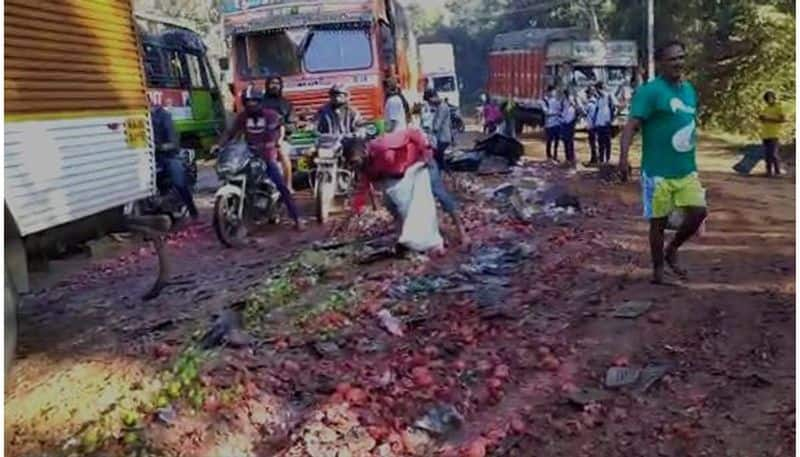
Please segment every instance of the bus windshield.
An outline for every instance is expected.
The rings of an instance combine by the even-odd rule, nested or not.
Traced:
[[[372,67],[372,52],[369,31],[364,29],[352,29],[350,30],[316,30],[312,32],[305,51],[303,61],[305,69],[309,72],[321,72],[366,69]]]

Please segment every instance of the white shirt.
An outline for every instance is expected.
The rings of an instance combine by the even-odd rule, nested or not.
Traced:
[[[402,130],[407,128],[406,115],[402,100],[399,96],[393,95],[388,98],[385,105],[385,120],[387,124],[387,128],[390,126],[392,121],[396,122],[395,131]]]
[[[574,122],[576,118],[576,109],[574,103],[568,100],[563,100],[563,107],[560,118],[561,118],[561,123],[566,125],[570,124]]]
[[[613,96],[607,93],[602,93],[598,96],[597,105],[597,114],[594,123],[595,126],[607,126],[611,125],[611,108],[615,103]]]
[[[597,103],[596,98],[592,95],[587,101],[585,109],[586,116],[586,120],[587,128],[592,129],[595,127],[593,122],[594,118],[597,108]]]
[[[560,125],[561,121],[560,116],[562,110],[561,101],[558,97],[554,96],[546,96],[543,101],[546,116],[545,123],[546,128],[554,127]]]

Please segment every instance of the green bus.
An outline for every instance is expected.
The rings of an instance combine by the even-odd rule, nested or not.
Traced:
[[[181,147],[193,150],[197,153],[207,152],[225,127],[225,112],[222,97],[218,83],[207,58],[207,48],[199,34],[186,25],[176,21],[136,12],[143,59],[148,97],[151,103],[160,104],[171,113],[181,140]]]

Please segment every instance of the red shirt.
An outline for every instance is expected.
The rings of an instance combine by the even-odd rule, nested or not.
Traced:
[[[430,147],[424,134],[416,128],[408,128],[384,135],[370,142],[367,147],[365,166],[360,175],[352,202],[353,208],[357,213],[361,212],[369,194],[371,184],[387,179],[398,179],[402,178],[406,170],[414,164],[420,162],[428,162],[432,157]]]
[[[235,119],[233,128],[234,136],[239,133],[243,133],[246,141],[254,150],[262,152],[263,156],[266,160],[274,160],[277,156],[277,142],[280,133],[281,119],[278,113],[270,109],[264,108],[260,116],[252,117],[248,115],[246,111],[238,113]]]

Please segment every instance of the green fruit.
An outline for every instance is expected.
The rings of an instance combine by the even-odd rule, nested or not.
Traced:
[[[167,389],[167,392],[171,398],[177,398],[180,394],[181,390],[181,386],[180,382],[174,381],[169,384],[169,385]]]
[[[81,439],[81,444],[83,448],[89,452],[92,452],[96,447],[98,443],[99,439],[99,435],[97,429],[91,428],[85,432]]]
[[[123,440],[125,444],[132,445],[137,443],[139,438],[138,437],[137,433],[133,432],[126,432],[124,435]]]
[[[190,397],[192,405],[197,409],[201,408],[204,402],[203,394],[200,392],[194,392]]]
[[[167,407],[169,403],[169,399],[164,395],[160,395],[157,397],[156,404],[157,408],[163,408]]]
[[[133,411],[126,411],[123,415],[122,419],[123,423],[126,427],[133,427],[138,423],[139,417],[137,413]]]

